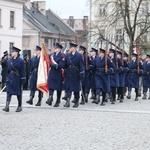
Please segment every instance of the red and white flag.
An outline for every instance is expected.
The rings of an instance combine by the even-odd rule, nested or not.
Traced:
[[[44,43],[42,43],[41,49],[40,62],[39,60],[38,72],[37,85],[37,89],[38,89],[44,93],[48,95],[48,82],[47,78],[48,79],[49,63],[49,59],[46,49],[44,45]]]

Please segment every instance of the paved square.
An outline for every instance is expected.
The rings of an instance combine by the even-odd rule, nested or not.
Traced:
[[[111,105],[110,102],[104,107],[100,106],[101,105],[92,104],[90,99],[88,104],[82,106],[80,105],[78,109],[73,109],[72,106],[68,109],[63,107],[64,102],[63,99],[59,108],[54,108],[45,104],[46,96],[44,96],[42,106],[40,107],[30,106],[25,103],[29,96],[29,92],[25,91],[23,95],[23,110],[20,114],[15,112],[17,101],[15,95],[12,99],[10,110],[9,114],[0,110],[0,133],[0,150],[150,150],[150,100],[139,100],[137,103],[133,100],[129,100],[125,99],[125,103],[121,104],[117,101],[116,105]],[[0,109],[4,108],[5,102],[5,93],[0,94]],[[37,101],[37,95],[34,102],[35,104]]]

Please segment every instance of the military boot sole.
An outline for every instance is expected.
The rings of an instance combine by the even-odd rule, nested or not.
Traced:
[[[33,102],[30,101],[26,101],[27,104],[33,105]]]
[[[40,105],[42,104],[38,103],[34,106],[42,106]]]
[[[131,96],[128,96],[125,98],[130,99],[131,99]]]
[[[105,106],[105,103],[101,103],[100,106]]]
[[[79,104],[84,105],[85,105],[85,101],[84,103],[83,101]]]
[[[9,112],[9,108],[4,108],[3,111],[8,112]]]
[[[22,108],[17,108],[15,112],[21,112],[22,110]]]
[[[72,107],[75,108],[79,107],[79,104],[76,104]]]
[[[59,104],[57,103],[52,107],[59,107]]]

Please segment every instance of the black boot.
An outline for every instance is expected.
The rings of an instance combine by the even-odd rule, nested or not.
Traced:
[[[88,103],[88,94],[86,92],[85,97],[85,102]]]
[[[145,93],[144,91],[142,99],[147,99],[146,91]]]
[[[54,106],[55,107],[59,107],[61,95],[61,91],[57,91],[57,100]]]
[[[75,105],[74,103],[73,108],[77,108],[79,105],[78,101],[80,100],[76,100]]]
[[[131,99],[131,91],[128,91],[128,94],[126,98],[129,99]]]
[[[66,92],[63,98],[62,96],[62,99],[67,100],[67,96]]]
[[[10,102],[8,101],[6,101],[6,105],[4,109],[2,109],[4,110],[2,111],[9,112],[9,106]]]
[[[135,97],[135,101],[138,101],[138,97]]]
[[[138,95],[139,97],[138,93],[139,93],[137,88],[136,90],[135,88],[135,95],[136,93],[135,101],[138,101]]]
[[[17,106],[19,107],[16,109],[16,112],[21,112],[22,111],[22,107],[21,106]]]
[[[119,94],[117,100],[121,100],[121,96]]]
[[[67,98],[66,103],[64,106],[65,107],[70,107],[70,98]]]
[[[30,98],[28,101],[25,102],[31,105],[33,105],[33,97],[31,95]]]
[[[36,105],[34,106],[41,106],[42,97],[41,99],[40,97]]]
[[[99,104],[100,100],[100,96],[98,95],[96,95],[96,100],[95,100],[91,103]]]
[[[105,106],[105,101],[107,100],[103,98],[101,104],[99,105],[104,106]]]
[[[50,105],[51,106],[53,101],[53,97],[54,96],[50,95],[46,102],[46,104]]]
[[[85,98],[82,94],[82,100],[80,104],[83,105],[85,104],[85,99],[84,101]]]
[[[75,97],[72,101],[72,103],[75,103],[76,101]]]
[[[123,99],[121,97],[120,102],[121,103],[123,103]]]

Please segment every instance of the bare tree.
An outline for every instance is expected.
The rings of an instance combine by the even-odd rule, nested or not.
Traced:
[[[122,29],[122,35],[125,34],[126,34],[127,37],[129,42],[130,55],[134,44],[141,46],[142,39],[143,35],[147,34],[148,35],[149,30],[150,32],[150,8],[147,6],[150,6],[150,0],[107,0],[103,3],[99,0],[93,0],[92,3],[92,5],[97,5],[98,7],[101,5],[103,5],[103,9],[105,9],[101,12],[100,13],[98,18],[97,16],[97,22],[93,22],[92,24],[91,31],[93,33],[92,36],[99,37],[98,40],[101,38],[105,39],[107,37],[112,44],[116,44],[111,41],[111,39],[106,34],[106,32],[111,32],[111,28],[116,29],[119,27],[119,29]],[[100,32],[103,25],[104,25],[104,29],[109,31],[105,31],[105,35],[101,32]],[[104,16],[102,16],[102,13],[104,13]]]

